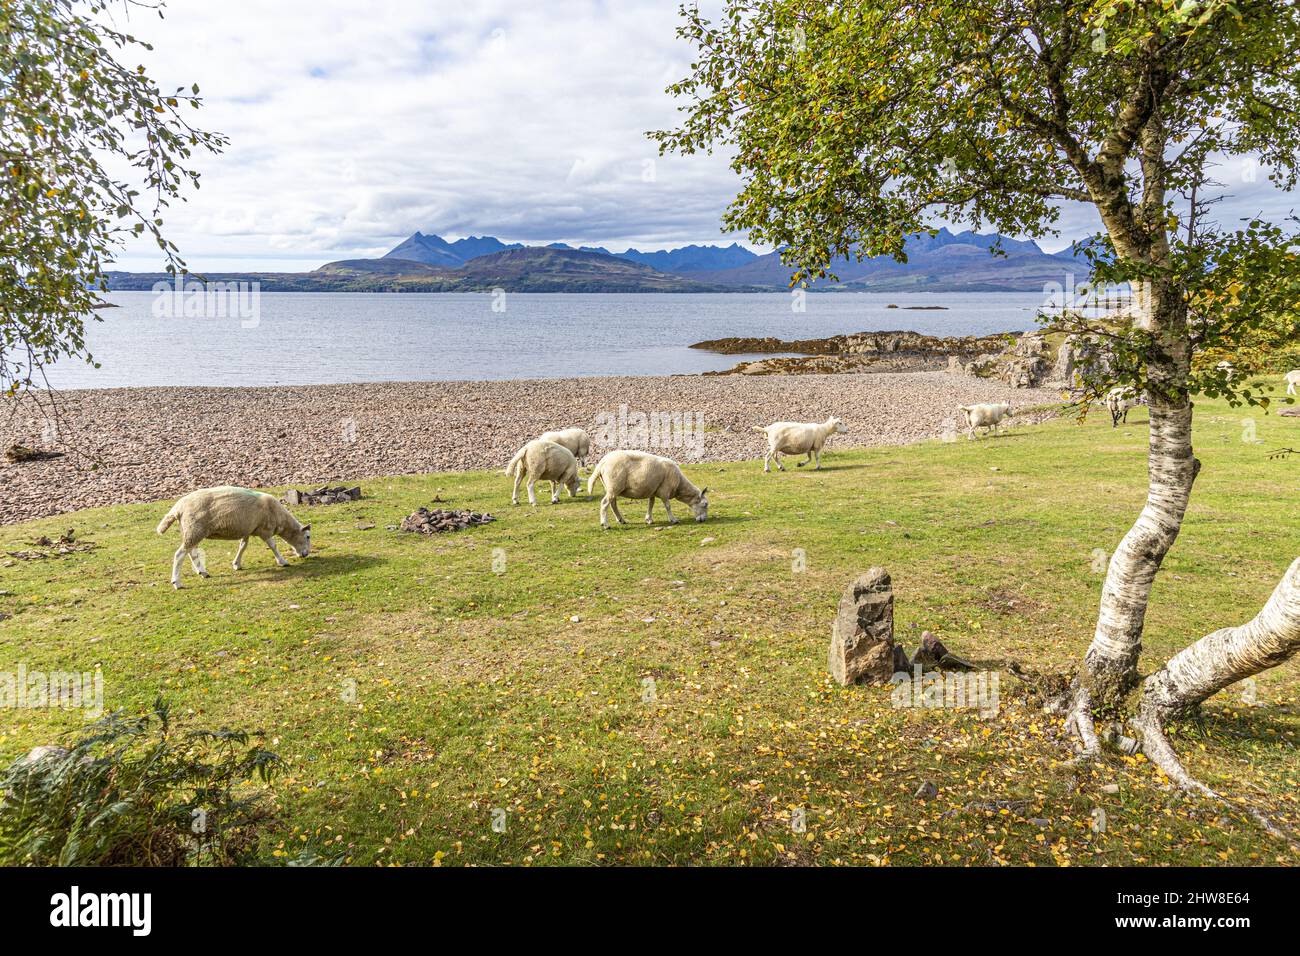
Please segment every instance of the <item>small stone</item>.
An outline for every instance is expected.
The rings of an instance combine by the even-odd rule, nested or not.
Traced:
[[[926,801],[934,799],[938,794],[938,787],[932,782],[928,781],[924,781],[916,791],[914,797],[919,800]]]
[[[66,748],[55,745],[42,745],[34,747],[22,760],[27,763],[35,763],[47,760],[56,760],[65,757],[69,752]]]
[[[1050,823],[1049,819],[1038,817],[1028,819],[1028,822],[1041,828],[1049,827]]]
[[[949,651],[943,643],[928,630],[923,632],[920,646],[911,658],[911,666],[937,667],[942,659],[949,655]]]
[[[580,623],[582,618],[578,615],[572,615],[569,620],[573,623]]]
[[[1121,734],[1116,736],[1114,740],[1114,745],[1122,752],[1130,756],[1136,755],[1140,747],[1139,742],[1135,739]]]
[[[715,538],[713,537],[704,537],[699,544],[704,545],[714,542]]]
[[[1120,788],[1118,784],[1111,783],[1104,785],[1100,788],[1102,793],[1111,794],[1119,794]]]

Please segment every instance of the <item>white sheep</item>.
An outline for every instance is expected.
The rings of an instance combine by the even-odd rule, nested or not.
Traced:
[[[171,581],[174,588],[181,589],[180,572],[183,558],[188,554],[194,572],[205,578],[209,577],[199,545],[205,539],[240,540],[232,564],[233,570],[241,570],[241,559],[250,537],[260,537],[271,550],[279,567],[288,565],[277,550],[273,538],[277,535],[285,540],[299,557],[306,557],[310,550],[310,525],[303,525],[272,495],[240,487],[224,486],[193,491],[180,498],[159,523],[156,533],[163,534],[176,521],[180,521],[181,545],[174,554]]]
[[[1011,407],[1009,403],[983,403],[970,406],[958,406],[958,410],[963,414],[968,431],[968,440],[975,438],[975,428],[984,426],[989,432],[998,427],[1003,420],[1011,415]]]
[[[831,435],[848,431],[837,417],[832,417],[823,423],[777,422],[764,427],[752,426],[752,430],[767,435],[768,449],[764,457],[764,472],[770,472],[770,462],[775,460],[778,470],[785,470],[780,458],[781,454],[807,454],[807,460],[795,464],[800,467],[815,460],[814,470],[820,469],[820,458],[823,446]]]
[[[670,500],[680,500],[689,506],[697,522],[706,521],[708,509],[707,488],[699,489],[685,477],[679,465],[671,459],[640,451],[614,450],[602,457],[593,470],[588,485],[588,493],[593,494],[597,481],[602,481],[605,490],[600,509],[601,528],[608,531],[607,509],[611,508],[620,525],[626,523],[618,507],[617,498],[621,496],[637,499],[647,499],[646,524],[651,524],[655,499],[662,500],[671,524],[678,523],[671,510]]]
[[[1112,427],[1117,427],[1120,422],[1127,423],[1127,413],[1134,407],[1146,404],[1146,398],[1131,385],[1123,385],[1114,387],[1108,391],[1104,399],[1104,403],[1112,419]]]
[[[564,429],[546,432],[538,436],[538,440],[550,441],[563,446],[572,453],[582,466],[586,466],[586,458],[590,449],[590,437],[586,431],[578,427],[572,427]]]
[[[1287,385],[1286,395],[1297,395],[1297,386],[1300,386],[1300,369],[1296,369],[1288,372],[1284,379]]]
[[[1234,364],[1226,359],[1217,363],[1215,367],[1217,371],[1223,374],[1225,381],[1229,383],[1233,382],[1236,378],[1236,372]]]
[[[567,487],[571,498],[575,496],[580,485],[577,460],[569,448],[555,442],[543,439],[535,439],[522,447],[515,455],[505,469],[505,475],[514,477],[512,504],[519,505],[518,492],[521,480],[526,477],[528,498],[531,505],[536,505],[535,485],[539,481],[548,479],[551,483],[551,504],[558,503],[560,485]]]

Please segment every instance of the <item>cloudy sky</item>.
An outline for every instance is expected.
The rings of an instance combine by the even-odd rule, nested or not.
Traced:
[[[738,184],[723,156],[660,157],[644,131],[673,125],[677,109],[663,89],[688,71],[691,50],[675,38],[677,0],[486,0],[425,2],[330,0],[169,0],[164,21],[137,11],[124,26],[157,48],[142,60],[165,88],[199,82],[206,101],[200,124],[231,137],[224,155],[196,157],[203,188],[166,214],[167,228],[192,268],[203,270],[304,270],[334,259],[379,255],[416,230],[451,237],[490,234],[509,241],[648,248],[747,240],[720,232],[719,217]],[[1053,249],[1093,230],[1091,217],[1080,210],[1066,214],[1062,239],[1043,243]],[[158,260],[142,245],[129,248],[117,267],[138,270],[157,269]],[[1262,203],[1262,177],[1232,204],[1248,214]]]

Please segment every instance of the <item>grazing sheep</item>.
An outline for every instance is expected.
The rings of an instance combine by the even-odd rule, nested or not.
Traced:
[[[815,460],[814,470],[820,470],[820,458],[823,446],[831,435],[848,431],[838,418],[831,417],[824,423],[777,422],[764,427],[752,426],[752,430],[767,435],[768,450],[764,457],[764,472],[770,472],[770,461],[775,461],[778,470],[785,470],[780,458],[781,454],[807,454],[807,460],[795,464],[800,467]]]
[[[1123,385],[1114,387],[1108,391],[1104,399],[1104,403],[1112,419],[1112,428],[1117,427],[1120,422],[1127,423],[1127,417],[1128,411],[1137,406],[1146,404],[1146,398],[1132,386]]]
[[[968,430],[968,440],[975,438],[975,428],[984,427],[990,431],[999,426],[1003,420],[1011,415],[1011,407],[1009,403],[985,403],[969,406],[958,406],[958,410],[963,414]]]
[[[520,481],[526,477],[529,504],[536,506],[535,484],[541,480],[549,480],[551,484],[551,504],[558,503],[560,485],[567,486],[571,498],[575,496],[580,485],[577,460],[569,448],[555,442],[543,439],[537,439],[527,443],[515,455],[505,469],[505,475],[514,477],[512,504],[519,505],[518,494]]]
[[[181,589],[180,573],[183,557],[189,556],[193,570],[203,578],[209,576],[198,545],[205,539],[240,541],[232,563],[233,570],[241,570],[241,559],[250,537],[259,537],[267,544],[280,567],[288,565],[277,550],[273,538],[277,535],[284,539],[298,556],[306,557],[310,550],[310,525],[303,525],[272,495],[240,487],[225,486],[196,490],[180,498],[159,523],[157,533],[162,534],[176,521],[180,521],[181,545],[174,554],[171,581],[174,588]]]
[[[538,440],[549,441],[561,445],[571,452],[583,467],[587,466],[585,459],[590,449],[590,437],[586,431],[578,427],[572,427],[564,429],[546,432],[538,436]]]
[[[1287,373],[1284,379],[1287,385],[1286,395],[1297,395],[1297,386],[1300,386],[1300,368]]]
[[[605,494],[601,501],[600,518],[602,529],[608,530],[607,509],[611,507],[619,524],[626,524],[616,502],[619,496],[648,500],[645,523],[651,524],[655,498],[662,499],[671,524],[678,523],[671,510],[671,499],[680,500],[689,506],[697,522],[706,521],[708,508],[707,487],[699,490],[685,477],[677,463],[671,459],[640,451],[614,450],[605,455],[596,465],[589,480],[588,493],[593,493],[597,480],[604,484]]]
[[[1234,381],[1236,377],[1236,373],[1234,364],[1226,360],[1216,363],[1216,370],[1224,374],[1225,380],[1230,383]]]

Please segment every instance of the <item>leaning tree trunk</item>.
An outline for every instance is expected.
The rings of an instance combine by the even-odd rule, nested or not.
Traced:
[[[1135,686],[1145,616],[1153,581],[1179,532],[1199,465],[1192,452],[1191,435],[1192,404],[1184,397],[1179,404],[1155,395],[1151,396],[1147,499],[1144,508],[1111,557],[1106,575],[1094,637],[1086,655],[1082,682],[1095,707],[1115,705]]]
[[[1229,685],[1284,662],[1300,649],[1300,558],[1296,558],[1259,614],[1247,624],[1215,631],[1178,653],[1162,669],[1145,680],[1139,713],[1133,724],[1142,738],[1144,753],[1172,779],[1185,789],[1214,793],[1186,772],[1165,735],[1164,725],[1170,718],[1193,707]]]
[[[1190,354],[1181,289],[1153,282],[1136,282],[1134,288],[1137,313],[1136,327],[1152,337],[1145,373],[1150,410],[1147,501],[1138,518],[1118,546],[1108,565],[1096,628],[1078,681],[1070,721],[1090,752],[1097,749],[1092,716],[1099,711],[1117,711],[1123,699],[1139,681],[1137,667],[1151,587],[1165,557],[1177,538],[1199,467],[1191,446],[1192,407],[1187,388]]]

